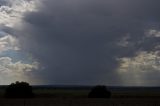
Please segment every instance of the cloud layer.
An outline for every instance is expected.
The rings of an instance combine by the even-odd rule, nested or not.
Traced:
[[[34,62],[31,64],[22,63],[21,61],[15,62],[14,63],[10,57],[1,57],[0,60],[0,81],[2,82],[0,82],[3,86],[3,84],[8,84],[13,82],[11,81],[29,81],[30,83],[30,79],[26,76],[29,71],[30,73],[30,71],[38,69],[38,63]]]
[[[26,54],[21,51],[21,47],[19,41],[19,39],[11,33],[9,34],[7,29],[11,29],[15,26],[17,26],[24,22],[22,20],[25,12],[30,11],[35,11],[34,4],[34,2],[30,0],[0,0],[0,57],[0,82],[1,80],[0,84],[8,84],[15,81],[27,81],[31,83],[32,84],[34,84],[34,81],[31,81],[31,76],[32,78],[31,71],[36,70],[38,69],[39,63],[34,60],[35,59],[29,58],[32,56],[25,56],[27,53]],[[23,57],[21,56],[19,55],[23,55]]]
[[[17,39],[10,35],[6,35],[6,36],[0,38],[0,52],[2,52],[10,50],[19,50],[19,45]]]
[[[143,52],[139,52],[141,53],[136,53],[138,54],[134,57],[130,58],[122,58],[119,60],[121,64],[120,63],[119,73],[121,76],[121,77],[126,85],[131,85],[129,86],[136,85],[140,86],[143,85],[147,85],[154,86],[159,84],[159,82],[157,81],[155,81],[155,79],[159,79],[160,69],[160,59],[159,52],[149,52],[151,53]]]
[[[130,75],[136,76],[129,72],[133,70],[129,70],[124,74],[118,73],[121,68],[122,63],[127,61],[119,61],[119,60],[136,58],[141,52],[151,53],[155,53],[159,51],[160,38],[159,37],[159,25],[160,19],[159,12],[160,6],[159,8],[160,1],[142,0],[141,1],[135,0],[105,0],[107,1],[101,0],[66,0],[38,0],[36,6],[36,11],[25,12],[22,16],[20,25],[13,25],[14,27],[5,26],[4,30],[8,33],[15,36],[19,41],[22,50],[26,52],[30,53],[40,62],[43,67],[43,69],[37,72],[34,72],[37,78],[43,79],[47,84],[97,84],[120,85],[131,85],[130,82],[136,82],[132,85],[139,85],[138,81],[139,82],[143,82],[142,85],[150,85],[151,82],[154,82],[154,85],[158,85],[160,83],[157,81],[158,77],[149,76],[149,74],[145,74],[145,81],[143,78],[139,78],[138,80],[134,77],[127,77]],[[154,70],[151,70],[152,75],[157,74]],[[137,75],[143,71],[142,69],[137,71]],[[138,63],[137,60],[133,60],[135,63]],[[30,1],[24,0],[28,3]],[[159,54],[155,55],[159,57]],[[140,77],[144,76],[140,74]],[[132,78],[131,80],[128,78]]]
[[[11,0],[3,0],[5,1],[0,1],[0,2],[2,5],[0,7],[0,24],[6,26],[11,27],[16,24],[16,25],[22,22],[21,19],[23,16],[24,12],[29,11],[35,11],[34,2],[31,0],[13,0],[15,1]]]

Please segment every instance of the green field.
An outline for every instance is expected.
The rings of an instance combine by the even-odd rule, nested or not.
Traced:
[[[68,89],[67,90],[65,89],[34,89],[33,91],[37,99],[38,98],[87,98],[88,94],[90,90],[86,90],[84,89],[80,90],[76,90],[70,89],[72,90]]]
[[[36,87],[34,88],[33,86],[33,91],[35,94],[36,98],[88,98],[88,95],[92,88],[93,87],[83,87],[79,88],[79,87],[72,88],[72,87],[67,88],[63,88],[62,86],[62,88],[46,87]],[[120,98],[160,98],[160,89],[158,88],[142,88],[144,87],[140,88],[129,88],[125,87],[127,88],[123,88],[120,90],[119,88],[117,89],[110,88],[111,93],[111,95],[112,93],[111,98],[115,99]]]
[[[108,99],[89,98],[87,97],[89,92],[90,92],[91,88],[66,88],[42,87],[33,87],[33,91],[35,95],[35,98],[27,99],[8,99],[4,98],[5,87],[3,86],[4,87],[0,87],[0,106],[160,106],[160,94],[159,89],[140,89],[140,90],[136,88],[137,89],[112,90],[112,97]]]
[[[67,87],[57,87],[59,88],[55,87],[33,87],[33,93],[35,94],[35,98],[88,98],[88,95],[91,90],[91,87],[72,87],[74,88],[70,87],[66,88]],[[127,88],[120,90],[118,89],[114,90],[112,89],[110,90],[112,95],[111,94],[111,98],[115,99],[120,98],[160,98],[160,89],[158,88],[140,88],[142,89],[136,88],[133,89]],[[4,95],[6,87],[7,86],[0,86],[0,98],[4,99]]]
[[[36,89],[32,91],[35,93],[36,98],[88,98],[88,95],[90,91],[90,89],[75,89],[77,90],[71,89]],[[111,98],[160,98],[160,92],[144,91],[138,92],[134,91],[130,92],[132,91],[112,91],[112,95]]]
[[[68,99],[60,98],[54,98],[50,99],[44,98],[41,98],[37,99],[0,99],[0,106],[160,106],[160,102],[159,99],[138,99],[134,98],[130,99],[124,98],[126,99],[87,99],[89,98],[84,99],[83,97],[83,99],[77,98],[79,99],[75,98],[77,99],[72,98]]]

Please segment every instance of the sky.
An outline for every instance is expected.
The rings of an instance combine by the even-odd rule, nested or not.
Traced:
[[[160,1],[154,0],[98,0],[21,0],[0,0],[0,85],[9,84],[15,81],[25,81],[35,85],[84,85],[96,85],[123,86],[160,86],[160,20],[159,9]]]

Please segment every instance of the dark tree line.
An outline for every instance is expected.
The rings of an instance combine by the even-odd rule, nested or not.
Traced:
[[[17,82],[19,81],[16,82],[11,84],[6,88],[5,95],[6,98],[30,98],[34,97],[34,95],[32,91],[32,87],[28,84],[30,83],[24,82]]]
[[[3,95],[7,98],[32,98],[34,97],[34,93],[32,91],[32,86],[28,85],[30,84],[26,82],[17,82],[19,81],[16,82],[11,84],[6,88],[5,95]],[[96,86],[94,87],[93,87],[88,95],[88,98],[110,98],[111,96],[111,92],[105,87],[107,86]]]
[[[111,96],[111,92],[105,87],[107,86],[100,85],[98,86],[93,87],[91,91],[88,95],[89,98],[110,98]]]

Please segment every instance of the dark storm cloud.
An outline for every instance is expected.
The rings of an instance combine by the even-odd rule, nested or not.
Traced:
[[[0,0],[0,6],[1,6],[7,3],[6,0]]]
[[[23,26],[19,27],[15,27],[15,29],[9,32],[14,32],[15,35],[19,37],[21,44],[23,49],[32,54],[36,58],[37,58],[44,67],[44,70],[38,72],[36,75],[44,79],[49,83],[56,84],[113,84],[121,84],[121,79],[116,71],[119,63],[115,60],[119,57],[132,57],[137,51],[141,50],[152,51],[155,46],[159,45],[159,38],[147,38],[145,35],[145,30],[154,29],[159,30],[159,26],[160,18],[159,11],[160,7],[159,6],[160,2],[151,0],[140,0],[142,1],[134,0],[82,0],[41,0],[41,2],[38,6],[38,12],[28,13],[25,14]],[[130,36],[127,40],[128,44],[124,46],[118,45],[121,40],[127,36]]]

